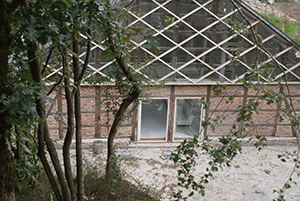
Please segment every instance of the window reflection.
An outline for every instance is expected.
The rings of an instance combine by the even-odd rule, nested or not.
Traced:
[[[175,133],[174,137],[177,138],[188,138],[196,136],[199,136],[200,130],[200,126],[202,114],[202,104],[201,99],[177,99],[176,115],[175,128]]]

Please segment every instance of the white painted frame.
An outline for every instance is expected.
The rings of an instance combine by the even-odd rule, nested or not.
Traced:
[[[151,139],[147,140],[147,138],[145,138],[141,141],[141,126],[142,108],[142,101],[144,100],[139,100],[138,115],[138,121],[137,138],[137,142],[166,142],[167,141],[168,133],[169,124],[170,106],[170,97],[153,97],[149,100],[154,100],[163,99],[168,100],[167,112],[166,127],[165,140],[155,140]]]
[[[203,97],[176,97],[175,99],[174,116],[173,129],[172,138],[172,142],[180,142],[183,140],[175,140],[176,121],[177,109],[177,100],[180,99],[198,99],[202,100]],[[201,123],[203,121],[204,117],[205,110],[203,108],[203,104],[201,101],[201,112],[200,121],[199,134],[198,139],[201,140],[203,139],[204,132],[204,128],[202,128]],[[206,97],[205,100],[203,101],[206,101]]]

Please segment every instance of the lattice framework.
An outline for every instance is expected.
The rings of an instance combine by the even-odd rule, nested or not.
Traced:
[[[272,74],[274,83],[286,75],[290,82],[300,82],[300,59],[294,57],[298,47],[292,44],[271,28],[265,24],[265,22],[243,6],[240,1],[235,1],[239,7],[235,8],[230,1],[211,0],[207,1],[197,0],[168,0],[164,1],[154,0],[139,0],[134,4],[132,8],[125,10],[130,14],[132,19],[128,27],[143,28],[158,39],[160,43],[161,51],[158,53],[153,52],[150,48],[144,46],[147,41],[140,36],[135,36],[131,42],[135,45],[132,61],[129,65],[137,72],[153,82],[156,82],[168,80],[167,84],[204,84],[209,82],[213,79],[230,83],[236,83],[238,80],[243,79],[247,72],[253,69],[255,59],[259,59],[258,69],[267,65]],[[92,55],[91,61],[88,67],[88,74],[85,79],[95,76],[99,76],[108,78],[113,82],[115,81],[109,78],[108,71],[114,64],[115,60],[109,61],[102,61],[101,57],[104,50],[103,41],[99,42],[92,42],[92,47],[91,51]],[[256,35],[260,38],[262,44],[272,55],[283,70],[278,69],[266,51],[255,44],[250,29],[254,30]],[[165,15],[175,19],[170,24],[162,28],[157,28],[157,22],[158,18],[164,19]],[[58,67],[57,69],[47,75],[46,79],[50,79],[57,74],[62,76],[62,67]],[[83,63],[86,52],[83,49],[79,57],[81,62]],[[245,19],[240,15],[240,11],[246,16],[252,25],[247,24]],[[140,62],[140,67],[134,67],[138,59]],[[81,34],[82,39],[87,39],[87,35]],[[238,52],[238,62],[233,62],[233,58],[237,58]],[[268,77],[261,76],[262,79],[267,81]],[[238,25],[242,30],[235,29]],[[259,58],[254,58],[258,52]],[[153,68],[147,70],[149,66]],[[71,59],[69,64],[72,65]]]

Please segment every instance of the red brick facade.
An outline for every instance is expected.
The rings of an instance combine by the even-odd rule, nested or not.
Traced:
[[[249,89],[246,93],[242,87],[236,85],[228,86],[226,90],[222,90],[222,96],[215,96],[211,85],[186,86],[182,85],[167,85],[159,89],[151,89],[152,98],[165,98],[169,100],[168,118],[167,141],[173,141],[174,110],[176,98],[205,98],[211,105],[209,109],[205,109],[203,118],[208,117],[214,118],[218,115],[223,115],[227,118],[217,125],[216,123],[214,132],[210,126],[203,129],[203,136],[216,136],[227,135],[236,119],[237,114],[234,113],[238,106],[245,104],[246,97],[248,101],[251,98],[257,99],[263,93]],[[110,125],[113,118],[112,114],[108,114],[111,122],[107,123],[108,115],[105,111],[105,104],[99,104],[102,99],[101,92],[102,88],[98,87],[81,87],[81,105],[83,129],[83,138],[106,138],[108,134]],[[259,101],[259,114],[253,113],[253,119],[254,125],[250,125],[246,130],[253,134],[257,133],[266,136],[293,136],[292,127],[287,119],[279,123],[278,114],[282,113],[274,104],[268,105],[263,101]],[[61,139],[65,136],[67,119],[66,112],[66,103],[63,92],[57,93],[53,95],[56,104],[51,108],[49,102],[47,106],[48,122],[52,138],[55,139]],[[135,111],[132,117],[126,117],[118,129],[117,138],[131,138],[131,140],[137,141],[138,131],[138,111]],[[300,113],[300,84],[294,84],[289,86],[294,107],[297,113]],[[276,84],[268,87],[279,93],[279,88]],[[231,95],[234,97],[234,102],[226,103]],[[236,124],[238,130],[243,128],[242,123]],[[285,102],[289,103],[289,98],[286,98]],[[287,89],[284,93],[287,94]]]

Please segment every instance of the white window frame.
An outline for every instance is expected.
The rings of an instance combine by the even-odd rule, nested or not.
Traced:
[[[181,142],[182,140],[183,139],[177,140],[175,139],[176,125],[177,106],[177,100],[180,99],[198,99],[202,100],[203,97],[175,97],[174,116],[173,129],[172,138],[172,142]],[[205,115],[204,116],[205,112],[205,109],[203,109],[203,102],[201,105],[201,112],[200,121],[199,134],[198,139],[201,140],[204,138],[204,129],[201,125]],[[206,101],[206,97],[205,100],[203,101]],[[186,138],[184,139],[189,139],[187,138]]]
[[[151,97],[150,100],[155,100],[164,99],[168,100],[167,112],[166,127],[165,139],[163,140],[159,140],[161,139],[156,140],[152,138],[148,140],[146,139],[148,138],[141,138],[141,126],[142,108],[142,101],[145,101],[143,100],[139,100],[138,115],[138,125],[137,138],[137,142],[167,142],[168,134],[169,123],[170,107],[170,97]]]

